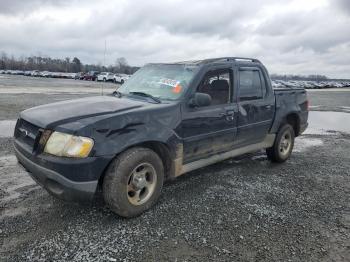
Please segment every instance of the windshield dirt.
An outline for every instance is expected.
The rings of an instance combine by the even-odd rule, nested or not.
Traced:
[[[123,85],[117,90],[123,94],[138,93],[145,93],[157,98],[167,100],[174,100],[179,99],[186,90],[193,77],[198,70],[198,66],[177,64],[151,64],[145,66],[139,70]]]

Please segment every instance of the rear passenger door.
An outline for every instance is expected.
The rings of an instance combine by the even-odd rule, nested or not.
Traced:
[[[238,67],[238,112],[237,135],[235,145],[239,145],[242,146],[257,143],[263,141],[269,131],[274,115],[274,96],[269,89],[262,71],[259,67]]]

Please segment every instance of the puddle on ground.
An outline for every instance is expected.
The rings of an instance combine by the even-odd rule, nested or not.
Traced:
[[[15,156],[14,155],[10,155],[8,156],[1,156],[0,159],[0,167],[12,167],[17,165],[17,160]]]
[[[304,134],[327,135],[335,134],[335,132],[339,132],[350,133],[350,113],[338,112],[314,111],[309,111],[309,117],[308,121],[310,125],[304,133]]]
[[[323,145],[323,141],[321,139],[317,138],[311,138],[300,136],[295,139],[295,143],[294,145],[293,152],[303,152],[309,148],[312,147],[322,146]]]
[[[0,137],[12,137],[13,135],[16,122],[16,120],[3,120],[1,121],[0,122]]]
[[[11,201],[15,200],[31,191],[38,189],[40,187],[36,183],[21,166],[17,163],[17,159],[13,154],[8,156],[4,156],[0,157],[0,190],[3,195],[1,196],[0,201],[0,207]]]

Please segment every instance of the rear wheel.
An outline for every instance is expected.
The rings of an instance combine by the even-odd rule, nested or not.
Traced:
[[[294,146],[294,141],[295,135],[294,130],[291,125],[288,124],[284,124],[279,130],[275,139],[274,144],[271,148],[267,148],[266,151],[268,158],[273,162],[281,162],[279,163],[286,161],[290,156]]]
[[[123,217],[135,217],[147,210],[156,203],[160,195],[163,184],[164,176],[164,169],[162,161],[154,151],[146,148],[136,147],[128,150],[119,155],[110,165],[106,172],[103,183],[103,193],[105,201],[112,211]]]

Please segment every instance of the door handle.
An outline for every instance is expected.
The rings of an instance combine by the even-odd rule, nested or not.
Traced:
[[[229,121],[233,121],[234,119],[234,111],[232,110],[228,110],[228,111],[220,113],[220,116],[225,117],[226,120]]]
[[[272,107],[272,105],[266,105],[265,108],[267,109],[271,109]]]
[[[229,121],[233,121],[234,119],[234,115],[232,114],[228,115],[226,115],[226,120]]]

